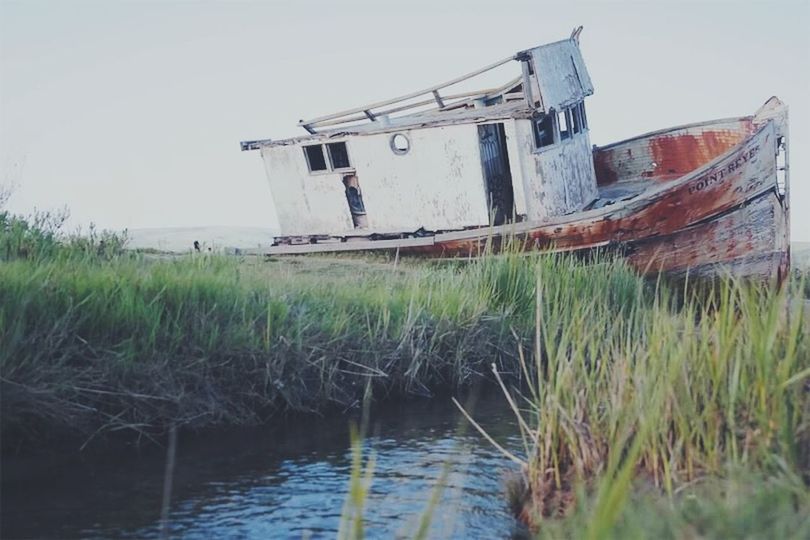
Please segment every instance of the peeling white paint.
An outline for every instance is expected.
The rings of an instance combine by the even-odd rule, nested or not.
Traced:
[[[368,222],[368,229],[354,229],[342,182],[345,172],[309,172],[301,144],[262,147],[262,153],[279,219],[282,236],[333,235],[409,232],[422,228],[432,231],[489,225],[486,187],[480,156],[478,124],[470,124],[405,130],[401,131],[410,140],[410,150],[404,155],[396,154],[391,147],[392,133],[351,136],[345,139],[351,163],[359,182]],[[516,213],[530,220],[541,220],[579,210],[598,196],[587,130],[559,144],[535,151],[531,120],[511,119],[504,122],[507,152],[511,170]]]
[[[581,101],[586,97],[593,94],[594,89],[579,48],[574,38],[545,45],[531,49],[531,54],[543,109],[547,112],[551,110],[559,111],[563,108]]]
[[[538,151],[534,150],[534,137],[531,120],[515,120],[515,140],[517,147],[516,153],[519,159],[519,167],[526,207],[527,220],[537,221],[580,210],[586,205],[596,199],[598,195],[588,131],[576,134],[572,138]],[[513,175],[517,167],[512,165]]]
[[[301,145],[291,146],[263,147],[261,151],[278,217],[281,236],[294,235],[325,234],[352,228],[352,220],[346,200],[341,175],[337,173],[317,174],[310,174],[306,162]]]
[[[514,199],[515,211],[515,215],[527,217],[527,205],[520,154],[521,150],[521,144],[515,120],[504,122],[504,128],[506,139],[507,152],[510,165],[510,170],[512,177]]]
[[[443,230],[488,224],[488,214],[483,175],[481,168],[477,124],[460,125],[401,131],[410,139],[410,150],[404,155],[394,154],[390,141],[393,134],[354,136],[346,140],[350,161],[356,172],[366,210],[369,227],[362,233],[415,231],[421,227],[430,230]],[[282,235],[342,234],[357,232],[353,228],[340,173],[309,173],[301,145],[263,147],[262,153],[278,213]]]
[[[376,230],[407,231],[423,227],[429,230],[451,229],[486,224],[488,215],[483,173],[481,168],[477,126],[472,124],[403,131],[410,141],[410,149],[407,154],[397,155],[390,149],[390,138],[394,135],[379,135],[351,138],[350,151],[356,165],[371,228]]]

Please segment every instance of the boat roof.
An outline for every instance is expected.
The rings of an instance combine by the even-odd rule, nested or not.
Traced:
[[[528,118],[534,115],[570,105],[593,93],[593,87],[579,49],[580,26],[574,30],[569,38],[518,52],[513,55],[441,84],[390,99],[307,120],[299,121],[298,125],[307,131],[308,135],[278,140],[266,139],[241,142],[242,151],[253,150],[268,146],[285,146],[352,135],[381,133],[410,129],[482,122],[510,118]],[[452,94],[446,91],[453,86],[467,81],[514,61],[520,62],[522,73],[501,86]]]
[[[434,111],[387,119],[386,121],[370,122],[358,125],[324,130],[308,135],[277,140],[270,139],[254,141],[245,141],[241,143],[243,150],[252,150],[267,146],[277,146],[294,145],[311,141],[315,142],[353,135],[366,135],[378,133],[394,132],[406,129],[414,129],[459,124],[473,123],[519,117],[531,117],[534,111],[521,101],[482,108],[461,109],[449,111]]]

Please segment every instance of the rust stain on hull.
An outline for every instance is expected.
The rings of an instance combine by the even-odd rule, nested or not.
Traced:
[[[617,182],[642,180],[657,181],[666,181],[678,178],[690,173],[740,144],[754,132],[756,128],[751,118],[743,118],[724,125],[709,125],[677,129],[636,138],[618,144],[596,149],[593,156],[598,185],[607,186]]]
[[[738,274],[743,270],[745,275],[766,278],[775,276],[779,279],[784,276],[786,250],[779,240],[784,235],[785,215],[780,199],[774,191],[768,191],[743,206],[706,222],[697,224],[664,237],[657,237],[633,243],[626,256],[629,263],[640,271],[647,273],[655,273],[662,271],[672,274],[688,274],[699,277],[721,273],[721,266],[726,265]]]

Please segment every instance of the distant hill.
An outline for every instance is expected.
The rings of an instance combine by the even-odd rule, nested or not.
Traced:
[[[236,249],[252,249],[263,248],[271,245],[274,239],[274,232],[269,229],[246,227],[181,227],[177,228],[150,228],[132,229],[128,231],[129,239],[128,247],[132,249],[153,249],[166,252],[182,253],[192,251],[194,240],[199,241],[203,250],[222,251],[232,251]]]

